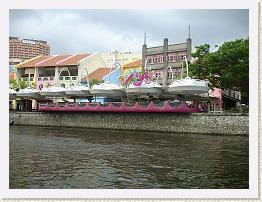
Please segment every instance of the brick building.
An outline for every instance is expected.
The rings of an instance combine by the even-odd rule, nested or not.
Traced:
[[[191,61],[192,41],[190,37],[190,30],[189,32],[189,36],[186,40],[186,41],[182,43],[172,44],[168,44],[168,40],[166,37],[164,40],[163,46],[149,47],[148,48],[145,41],[142,47],[142,68],[145,68],[145,62],[147,67],[148,68],[154,72],[155,78],[159,78],[159,82],[163,84],[168,84],[172,82],[172,74],[176,79],[180,78],[181,72],[181,68],[184,56],[186,56],[189,61]],[[172,72],[171,71],[172,68]]]
[[[50,47],[47,43],[47,41],[40,40],[26,39],[20,39],[17,37],[9,37],[9,63],[12,64],[17,64],[22,61],[33,58],[39,55],[50,55]]]

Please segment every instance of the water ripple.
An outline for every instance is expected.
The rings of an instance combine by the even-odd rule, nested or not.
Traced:
[[[10,188],[106,188],[110,189],[115,188],[125,189],[134,188],[236,188],[241,189],[248,188],[248,137],[236,136],[183,135],[179,134],[164,134],[141,132],[76,129],[69,128],[27,127],[10,127]]]

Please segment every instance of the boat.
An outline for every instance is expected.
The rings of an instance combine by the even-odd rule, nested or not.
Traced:
[[[209,88],[208,88],[207,84],[203,81],[198,79],[191,79],[190,77],[186,77],[185,79],[173,81],[168,87],[167,90],[168,93],[177,94],[199,94],[208,93]]]
[[[65,94],[72,97],[84,97],[89,96],[91,95],[90,90],[88,86],[85,86],[81,84],[79,84],[75,86],[68,86],[65,90]]]
[[[17,91],[16,91],[13,89],[9,89],[9,100],[15,100],[15,99],[17,96]]]
[[[66,92],[66,88],[64,87],[59,86],[58,79],[55,84],[53,86],[45,87],[44,87],[40,92],[41,95],[46,97],[49,98],[61,97],[65,97],[66,95],[65,90]],[[58,78],[59,78],[61,74],[65,69],[68,73],[68,75],[70,79],[70,84],[72,84],[72,82],[70,72],[68,69],[69,68],[63,67],[60,71],[60,72],[57,77]]]
[[[164,90],[162,86],[157,82],[158,81],[158,77],[156,81],[153,81],[150,80],[149,71],[146,66],[147,60],[145,62],[145,71],[141,76],[136,72],[135,71],[132,75],[131,73],[125,82],[126,85],[133,77],[133,80],[137,80],[139,81],[135,81],[128,85],[125,91],[128,96],[132,95],[141,96],[150,96],[157,97],[163,94],[164,92]]]
[[[186,78],[183,78],[183,63],[182,66],[181,79],[179,80],[174,80],[167,88],[167,93],[170,94],[187,94],[185,95],[199,94],[208,93],[209,89],[208,85],[205,81],[198,79],[193,79],[189,77],[188,66],[188,64],[186,56],[184,56],[184,60],[186,61],[187,73],[187,74]]]
[[[19,90],[17,93],[17,97],[26,98],[33,98],[31,99],[41,98],[40,91],[36,89],[33,89],[29,87],[27,87],[27,88]]]
[[[96,96],[99,97],[116,97],[120,98],[125,95],[125,91],[124,87],[119,86],[118,84],[114,84],[109,82],[104,82],[106,83],[96,84],[90,89],[91,94]]]
[[[141,96],[145,95],[150,96],[158,96],[162,95],[164,91],[161,85],[154,81],[147,82],[145,79],[144,82],[143,80],[139,86],[135,85],[135,83],[131,84],[125,89],[126,93],[128,96],[133,95]]]
[[[65,91],[67,90],[63,87],[55,86],[50,86],[52,87],[43,88],[40,92],[41,95],[47,97],[64,97],[66,96]]]
[[[125,96],[125,91],[124,87],[121,86],[117,84],[113,83],[110,82],[110,77],[113,66],[114,67],[115,67],[117,63],[120,66],[117,68],[121,68],[121,64],[117,62],[114,62],[114,63],[110,69],[109,76],[109,77],[108,81],[103,82],[105,83],[95,84],[90,90],[91,94],[98,97],[118,98],[123,98],[121,97]]]
[[[86,68],[84,68],[81,74],[79,78],[78,76],[78,85],[75,86],[73,85],[68,86],[65,91],[65,94],[71,97],[84,97],[91,96],[88,77],[88,72]],[[85,85],[81,83],[82,79],[82,74],[84,70],[86,73],[86,78],[85,76],[86,84],[87,85]]]

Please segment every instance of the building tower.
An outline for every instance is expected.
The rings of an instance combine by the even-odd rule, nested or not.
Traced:
[[[187,51],[187,57],[188,61],[191,61],[192,45],[192,39],[190,37],[190,26],[189,24],[188,37],[186,41]]]
[[[168,38],[166,38],[164,39],[163,50],[163,57],[164,55],[163,60],[163,75],[164,81],[163,79],[164,88],[167,84],[167,76],[168,72],[167,74],[168,60]]]
[[[146,53],[147,48],[146,41],[146,31],[144,34],[144,43],[142,47],[142,69],[146,68],[145,67]]]

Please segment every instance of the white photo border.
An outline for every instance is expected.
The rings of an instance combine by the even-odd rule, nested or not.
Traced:
[[[174,199],[185,198],[210,199],[219,198],[241,199],[245,198],[254,199],[258,198],[258,109],[258,21],[258,0],[221,0],[217,1],[201,0],[187,0],[183,1],[173,0],[151,0],[149,5],[147,1],[135,0],[129,1],[128,5],[117,0],[108,0],[104,1],[98,0],[90,2],[82,0],[65,1],[59,0],[49,0],[41,1],[25,0],[21,1],[17,0],[12,1],[7,1],[0,7],[1,32],[0,43],[2,47],[0,63],[1,69],[0,79],[2,90],[5,94],[1,96],[1,124],[0,159],[2,163],[0,169],[1,173],[0,182],[0,197],[7,198],[88,198],[104,199],[105,198],[131,198],[135,199],[142,198]],[[9,13],[9,9],[54,9],[52,8],[63,9],[133,9],[249,9],[249,43],[250,53],[249,84],[250,96],[249,127],[249,189],[9,189],[9,147],[8,88],[8,61]]]

